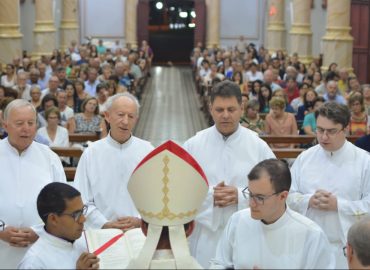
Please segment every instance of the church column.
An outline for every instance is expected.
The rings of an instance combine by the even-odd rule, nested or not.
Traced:
[[[56,48],[56,29],[54,25],[54,18],[53,1],[47,0],[35,0],[35,27],[33,31],[34,33],[34,40],[33,57],[38,58],[42,55],[51,55],[52,50]]]
[[[327,9],[327,23],[326,32],[323,38],[323,63],[322,70],[326,71],[331,62],[336,62],[339,67],[344,67],[352,71],[353,38],[350,34],[351,27],[350,26],[350,16],[351,0],[343,0],[339,1],[335,0],[328,0]]]
[[[286,30],[285,27],[284,18],[285,0],[268,0],[268,19],[267,36],[266,40],[268,41],[266,46],[270,53],[272,53],[278,50],[286,50],[286,39],[285,34]]]
[[[137,43],[137,6],[138,0],[125,0],[125,39],[126,45],[130,48],[137,48],[138,44]]]
[[[22,35],[20,32],[20,6],[19,1],[9,0],[1,0],[0,3],[0,62],[4,64],[5,63],[11,63],[14,57],[20,57],[22,54]]]
[[[70,44],[72,40],[79,41],[79,35],[78,12],[78,1],[76,0],[63,0],[62,15],[62,17],[60,29],[60,35],[61,39],[60,42],[60,46],[63,51],[67,49],[67,48]]]
[[[206,0],[207,12],[207,20],[206,47],[209,48],[217,48],[219,47],[220,37],[220,0]]]
[[[309,64],[312,60],[312,43],[311,18],[311,1],[293,0],[293,22],[292,27],[290,33],[290,45],[291,53],[298,53],[300,61],[305,64]]]

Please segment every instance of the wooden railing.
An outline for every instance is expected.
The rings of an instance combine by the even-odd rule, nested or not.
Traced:
[[[261,135],[260,138],[267,142],[269,144],[283,143],[290,144],[306,144],[314,142],[316,139],[316,137],[308,135],[288,135],[284,136],[266,135]],[[347,140],[353,143],[360,137],[358,136],[347,136]]]
[[[269,144],[281,143],[296,144],[305,144],[312,143],[315,139],[315,137],[306,135],[288,136],[274,136],[264,135],[260,138],[264,140]],[[295,158],[306,149],[299,148],[272,148],[272,150],[278,159],[289,158]],[[79,148],[75,147],[51,147],[51,149],[59,156],[77,158],[81,157],[83,151]],[[76,171],[76,167],[65,167],[64,169],[66,176],[69,181],[73,181],[75,176]],[[86,141],[86,138],[91,138],[87,140],[97,139],[97,137],[91,136],[86,137],[86,133],[83,137],[82,134],[72,134],[73,138],[76,140]],[[346,139],[352,143],[360,137],[357,136],[350,136]]]
[[[95,141],[100,139],[99,135],[97,134],[88,134],[72,133],[74,134],[69,134],[69,141],[72,142],[80,142]]]

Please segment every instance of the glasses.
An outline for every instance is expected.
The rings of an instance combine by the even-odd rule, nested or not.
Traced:
[[[81,216],[83,215],[85,216],[87,212],[88,208],[87,204],[86,206],[85,204],[81,210],[78,210],[72,213],[63,213],[57,214],[60,216],[65,215],[69,216],[73,218],[75,222],[78,222]]]
[[[0,231],[4,231],[5,229],[5,222],[1,220],[0,221]]]
[[[347,256],[347,246],[343,247],[343,254],[346,258]]]
[[[344,129],[338,129],[334,128],[330,129],[326,129],[319,127],[316,128],[316,133],[322,135],[326,132],[327,136],[334,136],[338,133]]]
[[[274,194],[268,195],[255,195],[250,192],[248,188],[249,187],[247,187],[242,190],[242,193],[245,199],[246,198],[253,199],[255,203],[259,205],[263,205],[265,200],[269,199],[269,198],[282,192],[283,191],[272,193]]]

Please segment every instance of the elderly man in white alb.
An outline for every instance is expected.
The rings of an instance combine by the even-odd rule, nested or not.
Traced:
[[[141,226],[143,232],[147,237],[143,247],[139,253],[128,265],[128,269],[201,269],[200,265],[190,254],[186,237],[190,235],[194,227],[194,219],[200,208],[207,194],[208,188],[208,183],[204,173],[196,161],[183,149],[172,141],[168,141],[155,149],[141,162],[132,175],[128,185],[128,189],[136,206],[142,217]]]
[[[5,129],[8,133],[8,137],[0,141],[0,219],[4,221],[6,226],[4,230],[0,232],[0,268],[10,269],[15,268],[24,255],[30,245],[36,241],[43,226],[36,226],[42,223],[36,208],[36,202],[37,196],[42,188],[47,184],[51,182],[66,182],[65,174],[59,157],[46,146],[33,141],[36,134],[37,125],[36,122],[36,110],[28,101],[21,99],[17,99],[8,104],[4,112],[4,125]]]
[[[192,253],[205,269],[209,266],[209,261],[214,257],[217,243],[230,216],[237,211],[247,207],[248,203],[242,194],[242,190],[245,186],[245,177],[257,163],[265,159],[276,157],[266,143],[258,137],[257,133],[243,127],[238,123],[243,112],[241,103],[242,99],[239,85],[229,81],[223,81],[215,86],[211,95],[210,109],[215,125],[198,133],[184,144],[184,148],[194,157],[204,170],[211,186],[207,198],[202,207],[201,211],[197,217],[194,232],[189,239]]]
[[[347,107],[334,102],[329,102],[319,108],[317,120],[317,139],[319,144],[308,149],[298,156],[292,167],[292,186],[288,201],[289,207],[307,216],[321,226],[328,237],[336,256],[336,268],[348,268],[342,249],[345,245],[347,232],[350,226],[356,221],[370,212],[370,155],[346,140],[346,135],[350,118],[350,113]]]
[[[107,110],[104,115],[110,126],[110,131],[108,136],[91,144],[84,152],[78,164],[74,185],[81,193],[84,202],[89,208],[86,225],[87,228],[114,228],[126,230],[132,228],[140,226],[140,221],[138,217],[138,213],[127,190],[127,184],[130,176],[139,163],[154,147],[147,141],[142,140],[132,135],[132,130],[136,123],[139,116],[139,104],[135,96],[128,93],[114,95],[107,100]]]
[[[318,225],[306,217],[288,208],[286,203],[291,183],[291,176],[288,166],[282,161],[275,159],[270,159],[261,162],[254,167],[248,176],[249,182],[248,186],[244,191],[245,195],[249,197],[249,209],[242,210],[234,214],[229,221],[218,244],[216,255],[212,262],[211,268],[222,269],[333,269],[335,265],[335,259],[326,235]]]

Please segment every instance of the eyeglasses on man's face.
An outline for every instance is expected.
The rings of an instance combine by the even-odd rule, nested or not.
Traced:
[[[346,258],[347,256],[347,246],[343,247],[343,254]]]
[[[0,231],[6,230],[5,229],[5,222],[1,220],[0,221]]]
[[[341,128],[343,129],[332,128],[330,129],[326,129],[319,127],[316,128],[316,133],[320,135],[323,135],[325,132],[327,136],[334,136],[340,132],[341,131],[345,129]]]
[[[278,194],[282,192],[283,191],[276,192],[270,195],[254,194],[250,192],[248,187],[247,187],[242,190],[242,195],[243,193],[244,198],[248,199],[252,199],[255,203],[259,205],[263,205],[265,201],[266,200],[273,196]]]
[[[88,208],[88,206],[86,205],[84,205],[83,208],[72,213],[63,213],[57,214],[60,216],[65,215],[69,216],[73,218],[75,222],[78,222],[79,221],[81,216],[83,215],[85,216],[87,212]]]

